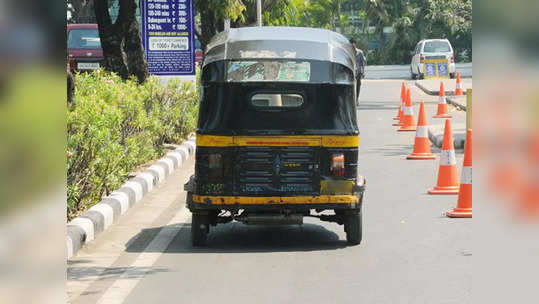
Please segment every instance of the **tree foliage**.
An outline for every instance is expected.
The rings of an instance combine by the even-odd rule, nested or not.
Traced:
[[[254,26],[256,21],[256,0],[195,0],[195,6],[197,13],[197,23],[195,27],[196,34],[201,43],[202,49],[205,50],[208,43],[213,36],[224,29],[224,20],[230,19],[232,27]],[[293,9],[291,0],[262,0],[262,7],[264,14],[263,19],[266,25],[286,25],[291,22],[281,11]]]
[[[471,60],[472,50],[472,0],[414,0],[409,2],[405,13],[394,21],[395,34],[393,39],[390,43],[391,47],[387,61],[398,63],[408,61],[410,56],[409,53],[414,47],[417,42],[423,39],[438,38],[446,38],[451,41],[457,61],[466,61]]]
[[[450,40],[455,50],[456,60],[471,60],[472,48],[472,0],[273,0],[265,0],[263,4],[263,25],[298,26],[324,28],[340,32],[350,38],[355,38],[368,55],[370,64],[409,64],[410,54],[418,40],[432,38],[446,38]],[[223,29],[223,21],[228,16],[232,21],[232,26],[237,27],[253,25],[255,21],[255,0],[198,0],[196,8],[200,13],[199,30],[197,34],[204,47],[212,36]],[[351,9],[361,19],[361,23],[352,25],[349,21]],[[392,27],[394,31],[392,35],[385,34],[383,29]],[[212,18],[205,18],[209,14]],[[205,35],[198,35],[205,31]]]
[[[134,77],[124,82],[116,75],[98,70],[92,73],[83,73],[76,76],[75,94],[72,103],[67,106],[67,146],[70,156],[67,160],[67,197],[68,214],[70,218],[99,201],[105,195],[118,188],[138,166],[162,155],[165,148],[165,143],[179,143],[195,128],[198,110],[199,90],[193,88],[191,83],[171,80],[166,87],[162,86],[158,78],[151,77],[141,86]]]
[[[455,50],[456,60],[461,61],[471,60],[472,50],[472,0],[262,0],[263,12],[263,24],[271,26],[299,26],[324,28],[340,32],[350,38],[355,38],[366,53],[371,64],[401,64],[408,63],[410,59],[410,52],[419,40],[431,38],[446,38],[450,40]],[[256,0],[194,0],[197,15],[195,30],[203,50],[213,36],[224,29],[224,19],[230,19],[232,27],[254,26],[256,22]],[[68,0],[72,7],[72,14],[75,19],[78,15],[77,10],[82,14],[84,10],[80,5],[95,2],[110,2],[106,0]],[[358,24],[349,23],[351,9],[362,21]],[[120,75],[129,75],[129,69],[119,66]],[[395,32],[391,35],[384,34],[384,28],[392,27]],[[120,0],[123,2],[135,0]]]
[[[71,13],[71,17],[67,22],[76,23],[94,23],[96,22],[93,5],[94,0],[67,0],[67,5],[68,3],[67,10]]]

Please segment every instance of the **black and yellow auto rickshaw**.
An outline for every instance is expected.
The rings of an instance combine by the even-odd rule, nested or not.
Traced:
[[[275,27],[249,27],[226,31],[216,36],[208,45],[202,68],[201,99],[197,132],[195,174],[185,186],[188,207],[192,213],[191,237],[194,246],[204,245],[211,226],[236,220],[248,224],[302,224],[305,216],[317,217],[322,220],[343,224],[349,244],[360,244],[362,237],[362,220],[361,211],[364,189],[364,179],[358,175],[358,156],[359,134],[355,104],[354,84],[355,51],[344,36],[327,30],[307,28]]]

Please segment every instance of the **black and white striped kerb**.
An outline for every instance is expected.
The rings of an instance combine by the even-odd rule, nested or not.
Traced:
[[[94,240],[97,235],[107,229],[115,221],[131,207],[153,189],[155,185],[163,181],[176,169],[180,168],[185,161],[195,154],[196,146],[196,141],[193,136],[173,151],[168,153],[144,171],[126,182],[122,186],[78,217],[75,218],[67,224],[67,234],[66,238],[67,246],[67,258],[69,259],[74,256],[81,247],[86,243]]]

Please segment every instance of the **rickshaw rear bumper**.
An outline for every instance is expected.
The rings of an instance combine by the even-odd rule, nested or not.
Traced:
[[[280,211],[285,210],[301,212],[311,210],[332,210],[361,209],[365,187],[365,180],[362,176],[358,177],[357,181],[353,188],[351,193],[328,195],[319,195],[277,196],[238,196],[216,195],[200,195],[195,192],[196,188],[194,176],[184,186],[184,190],[188,192],[187,201],[187,207],[192,211],[215,210],[225,210],[232,211],[243,210]]]

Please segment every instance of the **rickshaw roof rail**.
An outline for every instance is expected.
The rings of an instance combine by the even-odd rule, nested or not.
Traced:
[[[318,60],[339,63],[353,70],[355,65],[355,52],[348,39],[341,34],[324,29],[299,27],[246,27],[242,28],[234,28],[217,34],[208,44],[204,60],[204,66],[214,62],[226,60],[267,59]]]

